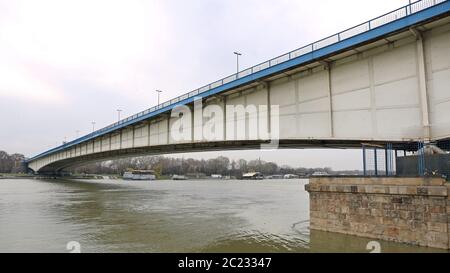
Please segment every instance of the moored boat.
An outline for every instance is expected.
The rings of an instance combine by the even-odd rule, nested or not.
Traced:
[[[260,180],[264,179],[264,176],[259,172],[250,172],[252,173],[247,173],[243,174],[242,179],[256,180]]]
[[[182,175],[173,175],[172,178],[172,180],[187,180],[188,178],[186,176]]]

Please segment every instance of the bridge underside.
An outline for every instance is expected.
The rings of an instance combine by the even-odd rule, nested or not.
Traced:
[[[262,145],[269,145],[270,141],[219,141],[217,142],[210,142],[183,144],[167,145],[163,145],[156,147],[146,147],[130,148],[118,150],[108,151],[61,160],[50,164],[44,167],[37,172],[40,174],[50,174],[52,175],[60,173],[68,168],[81,166],[92,163],[115,159],[140,156],[146,156],[181,153],[194,152],[221,151],[244,150],[252,150],[261,149]],[[392,144],[392,149],[403,151],[417,151],[418,142],[396,142],[370,141],[363,142],[359,141],[350,141],[346,140],[342,141],[332,140],[279,140],[277,148],[282,149],[360,149],[362,144],[372,145],[376,147],[386,147],[386,144]],[[438,142],[435,144],[445,150],[450,150],[450,139]]]

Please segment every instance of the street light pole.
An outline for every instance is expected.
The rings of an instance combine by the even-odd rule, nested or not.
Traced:
[[[120,109],[115,110],[118,112],[118,123],[120,120],[120,115],[122,110]]]
[[[93,133],[95,130],[95,126],[96,122],[94,120],[92,123],[92,127]]]
[[[158,94],[158,106],[160,103],[160,93],[163,91],[159,90],[155,90]]]
[[[236,59],[237,63],[236,61],[237,65],[237,75],[239,72],[239,56],[243,55],[241,54],[243,53],[235,52],[233,53],[236,55]]]

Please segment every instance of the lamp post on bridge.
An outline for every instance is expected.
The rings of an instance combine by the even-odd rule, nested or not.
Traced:
[[[234,53],[236,56],[237,73],[238,76],[239,70],[239,56],[243,55],[241,54],[243,53],[235,52]]]
[[[118,115],[118,123],[120,120],[120,115],[122,110],[120,109],[115,110],[117,111]]]
[[[93,133],[95,130],[95,126],[96,122],[94,120],[92,123],[92,129]]]
[[[160,90],[155,90],[158,94],[158,104],[157,105],[161,104],[160,103],[160,93],[164,92]]]

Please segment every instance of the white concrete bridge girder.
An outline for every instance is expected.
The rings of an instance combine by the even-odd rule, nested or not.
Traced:
[[[422,139],[429,140],[441,139],[450,137],[450,25],[446,24],[418,34],[417,30],[387,44],[379,42],[373,47],[345,56],[328,60],[315,66],[310,65],[287,76],[267,80],[261,84],[244,89],[222,93],[220,97],[203,102],[203,107],[215,103],[225,112],[221,125],[223,133],[222,140],[251,140],[252,132],[246,124],[244,138],[231,134],[228,124],[242,118],[248,124],[250,120],[249,115],[229,118],[225,105],[263,105],[279,107],[279,139],[296,140],[312,139],[405,141]],[[177,118],[170,118],[168,113],[128,127],[57,153],[33,161],[28,165],[35,171],[54,162],[102,152],[141,147],[156,147],[163,145],[184,143],[175,141],[171,135],[171,127]],[[269,107],[261,115],[265,120],[270,133],[273,129],[274,115]],[[195,122],[191,122],[191,136],[195,136]],[[260,135],[256,135],[256,139],[265,139]],[[193,142],[203,142],[197,139]]]

